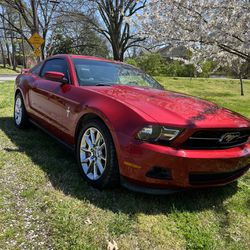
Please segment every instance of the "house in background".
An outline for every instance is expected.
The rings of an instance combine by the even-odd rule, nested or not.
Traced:
[[[184,59],[188,59],[189,55],[189,51],[185,46],[181,45],[177,46],[169,45],[158,50],[158,54],[159,52],[162,57],[162,58],[167,59],[178,59],[176,58]]]

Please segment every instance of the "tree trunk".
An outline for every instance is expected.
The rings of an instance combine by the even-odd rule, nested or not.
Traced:
[[[3,31],[4,35],[4,40],[7,52],[7,63],[8,63],[11,68],[12,66],[12,61],[9,47],[8,40],[6,32],[6,27],[4,18],[2,18]],[[3,9],[2,12],[3,16],[5,14]]]
[[[10,51],[8,41],[6,38],[6,43],[7,57],[9,66],[12,67],[12,60]]]
[[[117,46],[114,41],[114,45],[113,43],[112,46],[113,56],[114,60],[121,61],[125,60],[124,59],[124,52],[120,50],[122,49],[120,49],[118,44]]]
[[[13,34],[11,31],[11,38],[12,52],[12,64],[13,64],[12,66],[13,70],[16,70],[17,63],[16,60],[16,46],[13,38]]]
[[[240,84],[241,96],[244,96],[244,90],[243,85],[242,74],[240,74],[239,78],[240,76]]]
[[[25,50],[24,43],[24,39],[22,35],[21,38],[21,44],[20,51],[22,51],[22,58],[23,64],[23,68],[27,68],[26,61]],[[22,23],[22,21],[20,13],[19,14],[19,19],[20,29],[23,30]]]
[[[41,56],[43,61],[45,58],[45,52],[44,54],[45,50],[44,52],[45,48],[45,43],[41,45]]]
[[[119,54],[117,50],[117,47],[113,41],[112,40],[111,47],[112,45],[113,59],[115,60],[119,60]]]
[[[3,67],[6,68],[6,64],[5,55],[3,47],[3,45],[0,41],[0,47],[3,61]]]
[[[119,57],[119,61],[123,62],[124,60],[124,53],[125,52],[121,51]]]
[[[23,65],[24,68],[27,68],[26,59],[25,52],[24,41],[22,37],[22,51]]]
[[[14,41],[14,35],[12,30],[10,33],[10,37],[12,49],[12,66],[13,70],[16,70],[17,63],[16,60],[16,45]],[[12,18],[13,17],[10,12],[7,12],[8,19],[12,21],[13,21]]]

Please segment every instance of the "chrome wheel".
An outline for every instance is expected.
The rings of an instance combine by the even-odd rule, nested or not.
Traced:
[[[22,101],[20,96],[17,96],[15,103],[15,111],[14,113],[15,117],[15,121],[17,125],[20,125],[21,124],[23,111],[22,108]]]
[[[98,129],[94,127],[89,127],[84,133],[81,139],[80,146],[80,160],[81,166],[86,176],[91,180],[97,180],[101,177],[105,170],[107,161],[107,148],[106,143],[102,134]]]

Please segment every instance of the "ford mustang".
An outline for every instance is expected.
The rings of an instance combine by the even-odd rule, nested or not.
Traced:
[[[70,148],[75,152],[79,168],[83,178],[92,185],[100,189],[114,186],[120,183],[125,187],[132,190],[149,193],[161,194],[184,189],[198,188],[224,185],[235,180],[246,172],[250,166],[250,120],[236,113],[210,102],[191,96],[175,92],[166,91],[158,82],[142,71],[125,63],[87,56],[67,55],[55,55],[40,63],[31,69],[26,69],[17,77],[15,87],[14,121],[17,128],[23,128],[31,123],[36,125]]]

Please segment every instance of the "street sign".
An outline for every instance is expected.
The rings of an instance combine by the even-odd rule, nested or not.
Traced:
[[[34,50],[34,55],[38,57],[41,56],[41,51],[40,47],[36,48]]]
[[[34,50],[34,54],[36,57],[40,57],[41,55],[41,51],[40,46],[44,43],[44,39],[36,32],[29,38],[29,42],[33,45]]]
[[[44,43],[44,39],[37,33],[35,33],[29,38],[29,42],[33,45],[34,48],[38,48]]]

